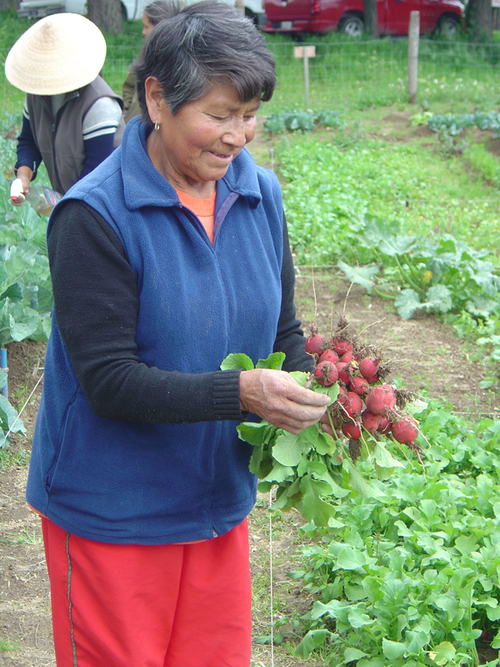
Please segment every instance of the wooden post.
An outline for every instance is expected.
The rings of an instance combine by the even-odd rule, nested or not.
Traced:
[[[304,47],[294,47],[294,58],[303,58],[304,62],[304,73],[305,91],[305,95],[306,109],[310,108],[309,107],[309,70],[308,59],[311,57],[315,57],[315,46],[308,46]]]
[[[409,104],[416,104],[418,80],[418,54],[419,42],[420,20],[419,22],[420,15],[419,11],[411,11],[410,14],[409,33],[408,52],[408,82]]]
[[[245,15],[245,9],[244,0],[235,0],[235,7],[244,17]]]

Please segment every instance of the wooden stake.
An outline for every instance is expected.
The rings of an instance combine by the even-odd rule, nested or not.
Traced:
[[[306,109],[310,108],[309,107],[309,72],[308,59],[315,56],[315,47],[313,44],[312,46],[300,47],[294,47],[294,58],[303,58],[304,62],[304,71],[305,93],[305,97]]]
[[[408,82],[409,104],[416,104],[418,79],[418,50],[419,46],[420,18],[420,11],[411,11],[410,14],[409,33],[408,52]]]

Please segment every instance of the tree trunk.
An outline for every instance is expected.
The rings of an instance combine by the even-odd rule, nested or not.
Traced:
[[[500,30],[500,8],[494,6],[493,11],[493,30]]]
[[[88,18],[96,24],[102,30],[114,34],[120,33],[123,29],[123,20],[120,0],[87,0]]]
[[[377,4],[377,0],[363,0],[363,6],[365,29],[368,34],[374,38],[379,38],[378,23]]]
[[[493,13],[491,0],[469,0],[466,6],[465,16],[466,30],[468,35],[475,41],[492,41]]]

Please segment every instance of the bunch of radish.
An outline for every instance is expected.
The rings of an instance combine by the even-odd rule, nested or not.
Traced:
[[[419,431],[418,422],[411,416],[403,412],[408,401],[414,399],[410,392],[398,389],[385,380],[390,371],[389,365],[383,365],[381,356],[373,346],[360,344],[357,338],[348,336],[349,326],[346,320],[342,318],[336,330],[330,338],[326,338],[319,334],[313,325],[311,334],[306,340],[306,351],[315,358],[315,366],[311,379],[311,389],[316,384],[322,387],[328,387],[338,383],[338,395],[336,400],[329,408],[330,422],[335,431],[348,439],[351,458],[355,461],[360,455],[360,441],[364,442],[364,437],[367,433],[377,439],[386,436],[402,444],[406,445],[420,457],[421,447],[416,441]]]

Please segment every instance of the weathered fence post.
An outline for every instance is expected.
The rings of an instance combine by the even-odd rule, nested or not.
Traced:
[[[305,95],[306,109],[310,108],[309,107],[309,70],[308,59],[311,57],[315,57],[315,46],[298,47],[294,47],[294,58],[304,58],[304,69],[305,91]]]
[[[409,104],[415,104],[416,102],[418,81],[418,55],[420,23],[420,11],[411,11],[410,14],[409,30],[408,53],[408,82]]]

